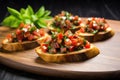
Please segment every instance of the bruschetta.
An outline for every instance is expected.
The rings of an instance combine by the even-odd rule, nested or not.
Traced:
[[[79,29],[80,29],[79,25],[80,25],[82,21],[81,18],[76,15],[77,16],[75,16],[70,13],[66,11],[61,11],[61,13],[56,15],[53,19],[54,20],[50,20],[52,21],[48,24],[48,27],[49,29],[59,31],[57,32],[61,31],[64,32],[62,31],[72,30],[70,31],[74,32]]]
[[[90,42],[94,42],[101,41],[105,40],[113,36],[114,34],[114,33],[113,29],[112,29],[104,18],[97,18],[91,17],[93,18],[88,18],[86,22],[81,24],[80,27],[80,29],[79,30],[75,32],[75,34],[80,36],[84,38]]]
[[[7,38],[3,40],[2,43],[2,47],[4,51],[12,52],[17,51],[25,50],[34,48],[38,46],[39,46],[39,42],[40,42],[47,36],[48,36],[45,31],[45,29],[40,28],[42,29],[38,29],[33,25],[32,25],[21,23],[19,27],[16,31],[12,33],[7,35],[6,37]],[[40,39],[41,38],[43,39]]]
[[[40,44],[40,46],[36,48],[35,49],[36,52],[39,56],[41,58],[45,61],[48,62],[58,62],[56,63],[63,62],[73,62],[85,60],[93,57],[99,54],[99,49],[93,45],[88,42],[88,41],[84,39],[79,36],[74,35],[76,34],[71,34],[73,33],[69,30],[68,29],[65,33],[57,32],[50,32],[52,33],[51,37],[49,37],[50,39]]]

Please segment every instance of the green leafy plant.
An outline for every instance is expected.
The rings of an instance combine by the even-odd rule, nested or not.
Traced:
[[[44,6],[41,6],[37,12],[34,12],[34,11],[30,5],[28,5],[28,7],[26,9],[22,8],[21,7],[20,11],[18,11],[12,8],[8,7],[7,6],[8,12],[11,14],[9,16],[4,19],[1,23],[1,25],[8,26],[12,28],[18,28],[18,27],[22,21],[23,22],[26,24],[33,24],[38,28],[44,28],[48,25],[45,23],[45,19],[46,20],[53,18],[50,16],[51,12],[52,11],[47,10],[46,11]]]

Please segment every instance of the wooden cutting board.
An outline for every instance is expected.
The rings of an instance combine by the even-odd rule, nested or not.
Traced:
[[[89,77],[98,77],[105,76],[107,77],[115,75],[115,73],[120,72],[120,21],[111,20],[107,20],[108,22],[115,32],[115,35],[111,38],[105,41],[94,43],[100,50],[100,54],[95,57],[88,60],[82,62],[66,63],[60,63],[62,64],[54,63],[47,63],[40,59],[36,53],[35,53],[34,49],[25,51],[10,53],[6,53],[0,52],[0,62],[4,64],[13,68],[30,72],[37,74],[39,74],[51,76],[62,77],[72,78]],[[12,32],[13,30],[10,29],[5,27],[0,27],[0,43],[4,38],[4,36],[8,33]]]

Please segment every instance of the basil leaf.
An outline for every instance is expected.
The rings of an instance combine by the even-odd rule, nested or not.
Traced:
[[[52,11],[46,10],[44,14],[44,17],[48,16],[52,13],[50,12]]]
[[[27,24],[31,24],[33,22],[29,19],[24,19],[24,23]]]
[[[46,16],[43,18],[49,20],[47,19],[52,19],[54,18],[50,16]]]
[[[27,19],[25,18],[29,19],[32,18],[30,16],[29,9],[27,8],[26,7],[25,12],[22,16],[23,16],[23,19]]]
[[[15,19],[11,21],[10,27],[13,28],[18,28],[21,22],[20,20]]]
[[[36,29],[36,27],[32,27],[28,30],[31,32],[35,31]]]
[[[38,27],[39,28],[44,28],[48,25],[43,21],[45,20],[41,19],[37,21]]]
[[[45,11],[45,9],[43,5],[35,14],[38,18],[42,17],[44,15]]]
[[[12,8],[8,7],[7,7],[10,14],[17,18],[21,20],[22,18],[21,14],[16,10]]]
[[[38,20],[37,16],[35,15],[31,15],[31,19],[34,23],[37,19]]]
[[[11,16],[6,17],[1,24],[5,26],[10,26],[12,28],[17,28],[19,26],[20,22],[18,19],[11,15]]]
[[[33,16],[34,12],[31,6],[29,4],[28,6],[28,11],[31,16],[32,14]]]
[[[25,9],[23,8],[21,8],[20,11],[21,15],[25,13]]]

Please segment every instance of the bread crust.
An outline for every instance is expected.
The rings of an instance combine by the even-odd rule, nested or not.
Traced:
[[[41,43],[50,35],[46,34],[44,34],[46,35],[38,39],[33,41],[29,41],[17,42],[12,43],[11,41],[11,43],[7,40],[9,39],[4,39],[2,42],[2,49],[7,52],[11,52],[20,51],[31,49],[35,48],[41,45],[39,44]]]
[[[58,63],[65,62],[73,62],[82,61],[93,57],[99,54],[99,49],[95,46],[92,44],[91,43],[91,47],[88,49],[84,49],[77,51],[66,53],[65,53],[61,54],[63,53],[53,54],[41,52],[43,51],[40,49],[40,47],[35,48],[36,53],[38,54],[40,58],[47,62],[54,62]]]
[[[36,47],[39,46],[39,45],[36,40],[34,41],[26,41],[22,42],[8,43],[6,38],[4,41],[3,39],[2,46],[3,50],[10,52],[19,51],[31,49]]]
[[[108,29],[104,32],[98,32],[97,34],[87,33],[79,33],[78,35],[84,38],[90,42],[104,41],[104,40],[108,39],[114,35],[115,34],[113,30],[111,29],[113,28],[108,27],[110,28],[106,28]]]

